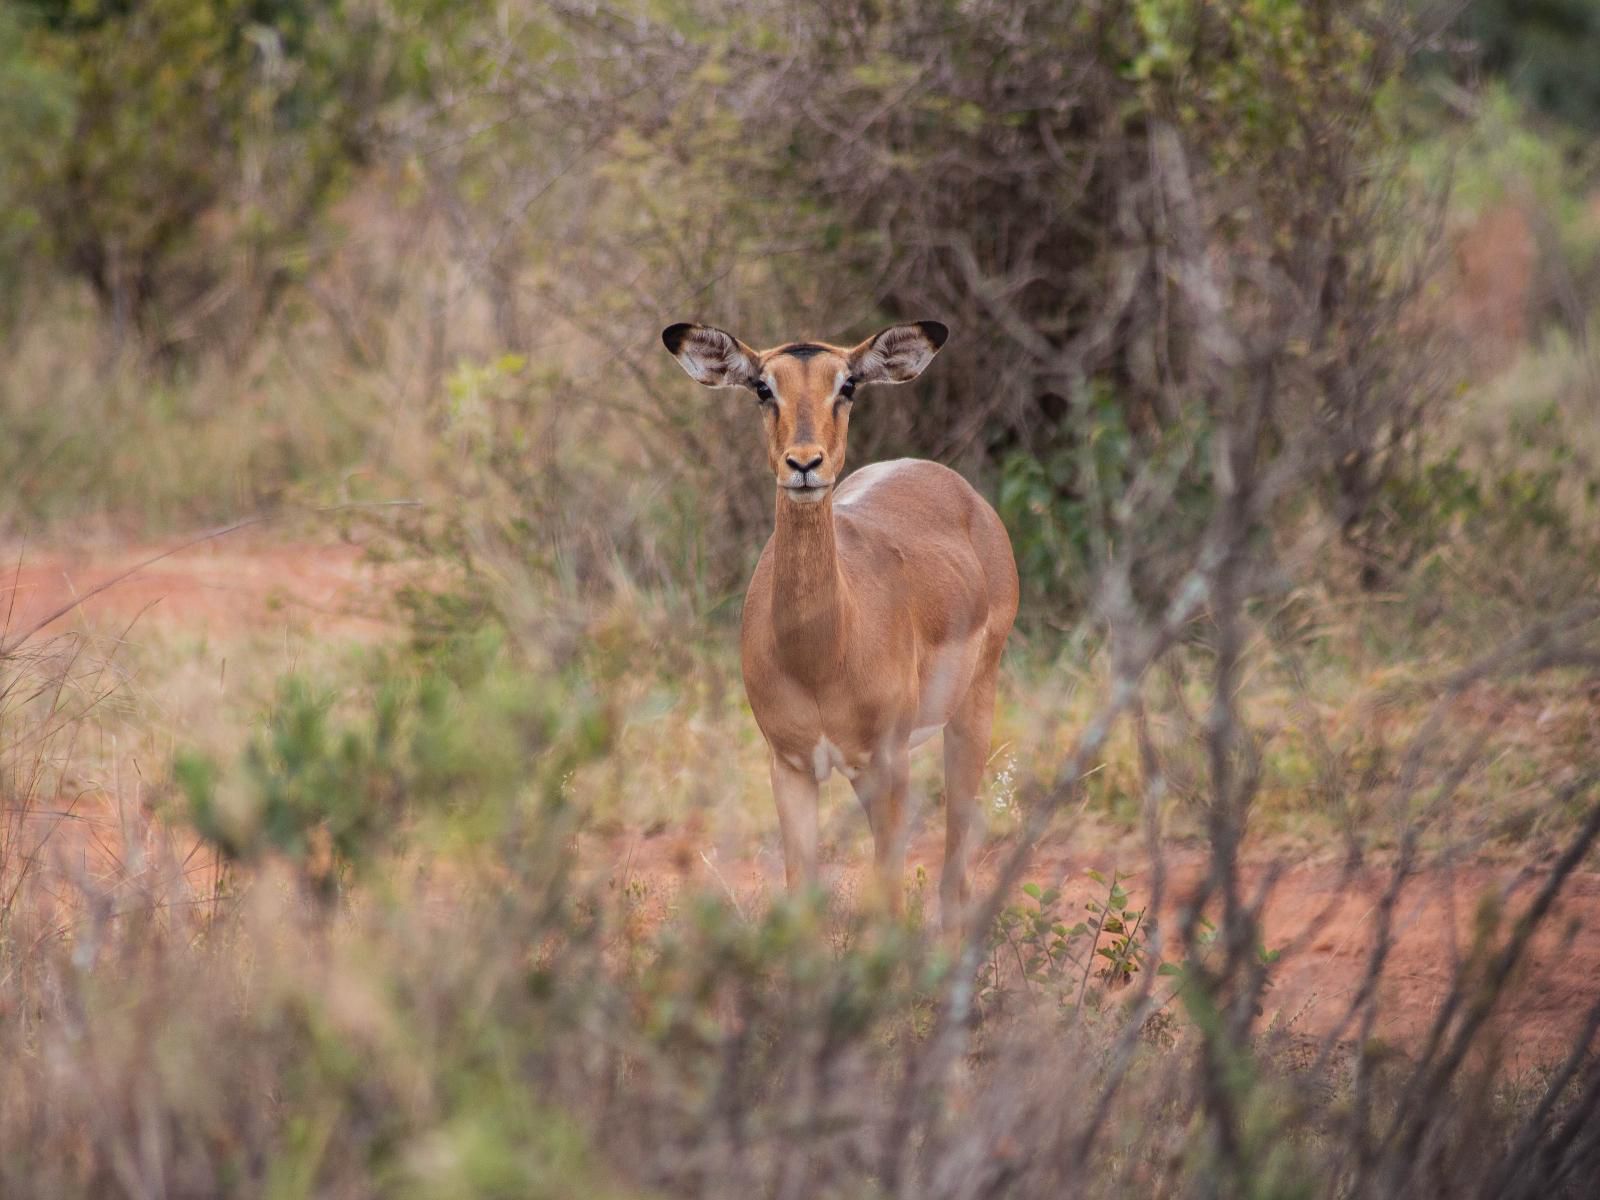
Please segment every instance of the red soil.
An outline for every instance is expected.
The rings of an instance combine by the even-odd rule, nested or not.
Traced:
[[[133,623],[181,628],[196,635],[223,636],[295,625],[348,638],[378,638],[394,631],[384,609],[385,592],[359,546],[282,544],[238,533],[195,545],[141,567],[169,547],[129,546],[34,549],[26,546],[9,546],[0,560],[0,643],[12,640],[79,598],[89,597],[38,632],[46,635],[84,627],[116,631]],[[88,593],[132,568],[132,574],[95,595]]]
[[[1504,203],[1483,213],[1476,222],[1453,239],[1453,280],[1444,309],[1448,320],[1480,370],[1491,371],[1508,366],[1524,343],[1530,295],[1534,286],[1539,252],[1535,232],[1528,211],[1514,203]]]
[[[294,625],[312,631],[370,639],[394,634],[395,625],[384,617],[382,577],[363,565],[359,547],[278,544],[235,537],[205,543],[153,564],[92,598],[44,631],[154,623],[217,636]],[[1349,877],[1339,867],[1301,852],[1271,888],[1264,909],[1265,945],[1292,949],[1276,967],[1266,1013],[1309,1035],[1322,1034],[1338,1023],[1365,970],[1387,872],[1378,867]],[[1410,881],[1395,912],[1395,945],[1380,990],[1382,1005],[1375,1035],[1402,1048],[1415,1049],[1424,1040],[1456,963],[1467,952],[1480,897],[1504,888],[1517,873],[1513,868],[1472,862],[1449,872],[1433,868]],[[1600,990],[1600,872],[1579,872],[1568,881],[1559,909],[1527,956],[1521,985],[1496,1016],[1514,1060],[1530,1064],[1558,1056]],[[724,861],[703,831],[690,827],[655,836],[636,834],[586,840],[582,857],[617,884],[642,879],[653,909],[662,912],[681,888],[724,888],[748,909],[782,888],[782,863],[772,846]],[[29,550],[0,576],[0,611],[11,638],[98,584],[159,551],[120,547],[110,550]],[[1064,884],[1064,912],[1078,912],[1092,892],[1084,871],[1128,868],[1142,857],[1137,847],[1052,846],[1044,847],[1026,877],[1045,885]],[[1173,849],[1168,856],[1168,915],[1201,876],[1204,857],[1193,849]],[[911,864],[928,870],[930,909],[936,892],[941,845],[932,832],[912,846]],[[1509,904],[1514,912],[1546,878],[1541,867],[1520,883]],[[861,864],[831,868],[830,885],[851,890],[860,878]],[[1243,872],[1247,896],[1268,876],[1266,863],[1256,861]],[[1127,885],[1136,901],[1150,894],[1149,871],[1144,868]],[[990,846],[977,867],[979,881],[993,874],[1000,847]],[[104,820],[104,833],[115,843],[120,822],[113,814]]]
[[[1262,1016],[1305,1036],[1320,1037],[1340,1025],[1361,983],[1376,936],[1380,901],[1392,874],[1382,864],[1348,872],[1332,861],[1309,862],[1304,852],[1270,861],[1256,856],[1242,868],[1241,893],[1251,900],[1275,872],[1263,909],[1263,945],[1281,951]],[[1481,901],[1516,883],[1502,910],[1514,918],[1549,876],[1546,867],[1531,868],[1521,880],[1515,867],[1475,863],[1425,870],[1407,881],[1392,915],[1392,946],[1379,986],[1379,1013],[1372,1035],[1401,1051],[1416,1052],[1425,1042],[1458,963],[1469,954]],[[1528,1067],[1562,1058],[1600,991],[1600,872],[1580,871],[1569,877],[1554,912],[1532,942],[1493,1020],[1512,1065]],[[712,888],[728,891],[747,913],[783,888],[782,861],[775,848],[735,861],[719,861],[717,853],[692,832],[648,838],[624,835],[584,849],[618,884],[642,880],[657,912],[665,909],[679,891]],[[1104,890],[1087,878],[1087,870],[1134,872],[1125,884],[1136,908],[1152,891],[1151,872],[1132,842],[1114,848],[1057,844],[1042,846],[1024,878],[1064,892],[1059,910],[1069,925],[1082,917],[1084,904]],[[1161,915],[1175,933],[1178,906],[1193,895],[1206,870],[1205,854],[1194,848],[1177,848],[1166,852],[1166,894]],[[933,917],[943,835],[927,832],[910,847],[908,877],[919,865],[926,870],[929,917]],[[826,867],[824,881],[833,888],[852,893],[864,882],[864,863]],[[976,866],[975,885],[992,878],[1005,846],[990,845]],[[1512,920],[1502,919],[1496,944],[1509,933]],[[1353,1039],[1358,1031],[1353,1021],[1338,1036]]]

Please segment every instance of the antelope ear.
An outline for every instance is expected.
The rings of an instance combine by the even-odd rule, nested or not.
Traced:
[[[888,327],[854,348],[849,355],[852,375],[860,383],[900,383],[909,381],[921,374],[948,338],[949,329],[938,321],[922,321]]]
[[[749,385],[757,376],[755,352],[731,334],[709,326],[685,323],[668,326],[661,335],[666,348],[690,376],[703,385],[714,387]]]

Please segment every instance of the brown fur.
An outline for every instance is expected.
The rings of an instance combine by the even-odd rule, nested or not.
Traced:
[[[1016,614],[1019,585],[1009,537],[994,511],[960,475],[934,462],[906,459],[868,466],[833,488],[844,468],[851,402],[839,398],[838,381],[853,374],[861,385],[914,378],[945,339],[942,325],[896,326],[853,348],[825,346],[817,353],[755,352],[725,334],[693,327],[677,339],[691,374],[707,383],[768,383],[775,400],[762,405],[769,464],[779,485],[775,530],[759,561],[746,596],[741,644],[743,673],[750,704],[767,743],[791,888],[816,879],[818,775],[842,767],[868,812],[885,899],[899,906],[907,829],[907,761],[913,732],[942,725],[945,735],[946,851],[941,893],[946,925],[956,925],[968,898],[967,867],[974,830],[976,795],[987,759],[999,658]],[[797,492],[796,479],[821,485]]]

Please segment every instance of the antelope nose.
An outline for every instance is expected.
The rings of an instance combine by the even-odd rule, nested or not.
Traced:
[[[825,456],[821,453],[817,453],[806,461],[801,461],[799,455],[803,455],[806,451],[801,451],[786,455],[785,462],[793,469],[803,474],[820,466],[823,462]]]

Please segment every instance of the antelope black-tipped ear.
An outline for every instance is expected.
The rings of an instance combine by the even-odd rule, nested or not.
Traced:
[[[678,323],[669,326],[661,333],[663,344],[690,376],[706,386],[738,386],[750,383],[756,376],[755,352],[732,335],[713,327],[689,323]]]
[[[662,333],[662,341],[668,351],[676,357],[679,353],[685,339],[694,326],[689,323],[677,323],[667,327]]]
[[[860,383],[888,382],[899,383],[913,380],[924,370],[948,338],[949,328],[938,321],[922,321],[892,326],[883,330],[854,348],[849,355],[852,373]]]

